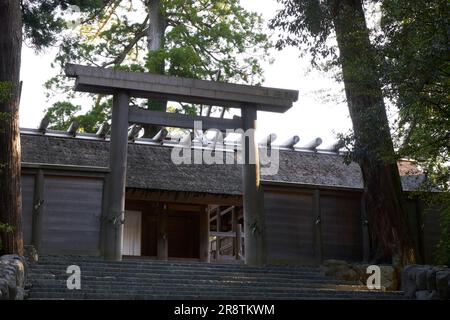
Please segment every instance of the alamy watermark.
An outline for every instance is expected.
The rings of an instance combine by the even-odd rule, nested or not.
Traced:
[[[266,146],[258,146],[255,135],[255,129],[249,129],[245,131],[241,129],[230,129],[226,130],[226,135],[232,134],[236,134],[240,135],[239,143],[225,143],[223,133],[219,130],[213,129],[216,133],[214,141],[211,147],[205,148],[201,140],[187,141],[174,146],[171,153],[171,160],[175,165],[188,164],[205,164],[209,165],[216,164],[223,164],[227,165],[238,164],[257,164],[257,160],[259,159],[260,170],[262,175],[277,175],[279,168],[279,150],[276,148],[269,148]],[[202,132],[202,121],[194,121],[194,132]]]
[[[80,290],[81,288],[81,270],[79,266],[77,265],[71,265],[67,267],[66,272],[69,276],[66,282],[67,289],[72,290],[77,289],[75,290]]]
[[[379,266],[375,265],[369,265],[366,270],[366,273],[371,275],[367,278],[366,285],[369,290],[379,290],[382,288],[381,285],[381,269]]]

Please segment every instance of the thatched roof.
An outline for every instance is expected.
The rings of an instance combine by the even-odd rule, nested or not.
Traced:
[[[127,178],[127,187],[144,189],[199,192],[235,195],[241,194],[241,166],[236,164],[220,165],[175,165],[170,161],[171,147],[129,143],[128,151]],[[280,150],[280,166],[278,174],[271,176],[261,176],[263,180],[323,186],[355,188],[361,189],[363,185],[361,173],[358,165],[354,163],[347,165],[343,163],[343,157],[337,154],[316,153],[286,150]],[[28,163],[67,165],[103,167],[108,167],[109,151],[109,142],[105,141],[22,133],[21,137],[22,153],[22,161]],[[402,179],[404,190],[412,190],[419,185],[423,177],[414,165],[410,162],[402,162],[399,167]]]

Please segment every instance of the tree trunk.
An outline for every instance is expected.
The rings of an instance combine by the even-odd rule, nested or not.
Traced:
[[[13,228],[12,232],[1,232],[2,252],[23,254],[21,195],[21,186],[20,182],[21,172],[20,142],[19,123],[20,77],[20,71],[22,36],[22,26],[21,9],[18,1],[12,0],[0,0],[0,116],[0,222],[8,225]]]
[[[366,24],[361,0],[336,0],[333,9],[334,23],[340,55],[344,85],[355,137],[354,157],[361,167],[364,183],[363,201],[365,203],[371,238],[371,259],[373,263],[390,262],[400,266],[414,262],[416,258],[416,251],[410,234],[405,202],[403,198],[401,182],[399,174],[380,84],[378,75],[374,49],[370,43],[369,32]]]
[[[165,62],[163,58],[159,59],[156,52],[164,48],[164,37],[166,26],[166,19],[160,7],[160,0],[150,0],[148,3],[148,11],[150,14],[148,33],[148,52],[151,63],[149,63],[149,70],[151,73],[164,74],[165,66]],[[148,108],[151,110],[166,112],[167,101],[161,100],[148,100]],[[150,125],[144,125],[144,137],[151,138],[163,127]],[[150,55],[156,54],[156,57],[151,58]]]

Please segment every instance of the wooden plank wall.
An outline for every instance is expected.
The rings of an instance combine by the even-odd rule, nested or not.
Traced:
[[[360,193],[351,191],[346,192],[342,191],[322,190],[310,188],[289,188],[264,186],[264,202],[266,221],[268,259],[272,262],[292,262],[308,264],[320,263],[324,259],[342,259],[350,261],[361,261],[363,253],[363,242],[361,212]]]
[[[324,259],[340,259],[348,261],[362,261],[363,247],[362,222],[361,219],[361,202],[359,193],[349,192],[321,191],[320,197],[322,236]]]
[[[266,221],[268,261],[276,263],[291,262],[304,264],[319,263],[325,259],[340,259],[350,261],[362,261],[364,256],[364,231],[361,208],[361,192],[357,190],[341,190],[329,188],[323,188],[319,189],[312,186],[285,186],[264,184],[264,202]],[[437,208],[424,210],[420,202],[415,199],[408,199],[407,207],[413,238],[418,245],[424,259],[423,263],[431,264],[435,263],[434,251],[440,238],[439,211]]]
[[[80,177],[46,176],[44,182],[44,204],[42,223],[42,253],[49,254],[85,254],[98,255],[100,250],[100,220],[102,208],[103,180],[98,178]]]
[[[315,258],[314,240],[315,242],[313,207],[313,194],[310,192],[294,192],[275,190],[269,191],[265,189],[264,196],[264,204],[266,221],[267,251],[269,261],[277,262],[292,261],[313,262]]]
[[[361,222],[360,192],[336,190],[328,188],[323,190],[311,187],[273,186],[264,184],[264,201],[266,221],[268,257],[270,261],[293,261],[303,263],[316,263],[329,258],[352,260],[362,260],[363,242]],[[87,173],[70,174],[49,172],[44,174],[44,200],[42,214],[42,253],[61,254],[81,254],[100,255],[100,219],[102,207],[103,185],[104,177]],[[423,210],[419,201],[409,199],[408,208],[414,239],[419,243],[425,263],[434,263],[434,252],[440,237],[439,218],[439,209]],[[35,185],[35,171],[24,170],[22,177],[22,196],[24,244],[32,243],[32,225]],[[143,253],[145,255],[155,255],[154,249]],[[155,234],[155,231],[146,233]]]

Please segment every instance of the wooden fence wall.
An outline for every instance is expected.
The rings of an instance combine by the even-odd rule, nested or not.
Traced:
[[[327,259],[344,259],[350,261],[362,261],[368,254],[368,237],[361,208],[361,191],[282,184],[274,184],[263,182],[268,257],[271,262],[292,262],[304,264],[315,264]],[[40,241],[40,252],[50,254],[69,254],[100,255],[100,243],[102,203],[105,176],[105,172],[86,172],[78,170],[56,170],[49,168],[24,168],[23,173],[22,188],[23,222],[24,243],[30,245],[38,233]],[[408,205],[414,236],[421,250],[426,263],[434,263],[434,251],[440,236],[438,213],[421,209],[420,201],[410,200]]]
[[[278,263],[318,264],[325,259],[340,259],[348,261],[362,261],[368,258],[370,249],[368,229],[361,203],[361,190],[355,189],[340,189],[336,188],[292,185],[277,183],[263,182],[266,226],[267,250],[269,262]],[[408,206],[409,220],[414,237],[425,263],[434,264],[434,253],[440,234],[438,217],[440,213],[430,210],[423,210],[419,200],[408,199]]]
[[[51,171],[44,171],[38,174],[39,170],[24,170],[22,177],[23,232],[25,244],[33,244],[39,248],[39,252],[45,254],[67,254],[100,255],[100,240],[102,205],[104,182],[104,177],[98,174]]]

